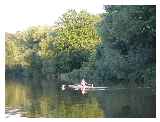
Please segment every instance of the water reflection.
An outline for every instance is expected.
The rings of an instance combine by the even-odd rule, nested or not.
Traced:
[[[6,113],[8,112],[8,108],[12,109],[12,110],[16,109],[20,109],[24,110],[21,112],[22,116],[31,117],[104,117],[103,109],[99,107],[99,104],[96,97],[94,93],[87,94],[86,96],[82,96],[80,92],[73,92],[67,91],[63,92],[57,88],[54,82],[52,81],[46,81],[48,82],[42,81],[7,81],[6,84]]]
[[[151,88],[133,88],[133,89],[115,90],[108,91],[99,93],[97,93],[98,98],[101,105],[103,109],[105,114],[104,116],[107,117],[125,117],[136,118],[134,117],[142,118],[142,117],[146,118],[151,117],[155,117],[156,115],[156,99],[155,90]]]
[[[61,91],[60,86],[52,81],[40,81],[23,80],[19,81],[6,81],[6,113],[15,114],[20,114],[25,117],[95,117],[93,118],[102,117],[155,117],[156,113],[156,101],[155,90],[149,88],[145,89],[145,88],[119,90],[101,91],[92,91],[85,95],[81,95],[80,91]]]

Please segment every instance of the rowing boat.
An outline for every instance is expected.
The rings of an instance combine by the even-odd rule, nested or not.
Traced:
[[[82,89],[82,86],[79,84],[75,84],[73,85],[62,85],[62,89],[63,91],[67,89],[80,90]],[[87,84],[87,86],[85,86],[85,90],[88,90],[86,91],[91,90],[105,90],[109,88],[107,87],[94,87],[93,84]]]

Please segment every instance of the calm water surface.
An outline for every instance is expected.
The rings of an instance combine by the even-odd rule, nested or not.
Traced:
[[[90,117],[94,118],[109,117],[155,117],[155,111],[156,106],[155,99],[155,89],[146,88],[148,89],[143,88],[128,90],[121,90],[99,91],[93,91],[83,96],[79,91],[61,91],[60,87],[62,84],[56,84],[52,81],[38,81],[23,80],[19,81],[13,80],[6,80],[6,102],[5,100],[6,107],[6,114],[11,115],[19,114],[20,116],[27,117],[53,117],[57,118],[61,117],[75,117],[73,118],[81,117],[86,118]]]

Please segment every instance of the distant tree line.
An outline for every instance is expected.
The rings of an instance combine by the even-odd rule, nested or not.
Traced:
[[[43,26],[31,27],[24,31],[13,34],[6,33],[6,77],[14,76],[21,77],[40,78],[42,77],[50,79],[54,78],[71,82],[78,82],[83,78],[92,82],[105,85],[121,83],[127,84],[133,81],[139,85],[155,85],[156,76],[156,7],[151,5],[145,6],[105,6],[106,13],[97,15],[93,15],[85,11],[76,12],[75,10],[70,10],[65,13],[59,18],[54,26]]]

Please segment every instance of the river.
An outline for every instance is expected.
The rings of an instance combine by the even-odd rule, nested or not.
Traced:
[[[5,108],[6,118],[15,116],[18,117],[34,117],[65,118],[93,118],[128,117],[156,117],[156,100],[155,89],[149,88],[125,89],[121,89],[105,91],[91,91],[84,95],[82,95],[80,91],[62,91],[60,86],[62,84],[58,84],[52,81],[38,80],[33,80],[35,81],[24,79],[26,80],[6,80],[6,85],[5,104],[6,110]]]

